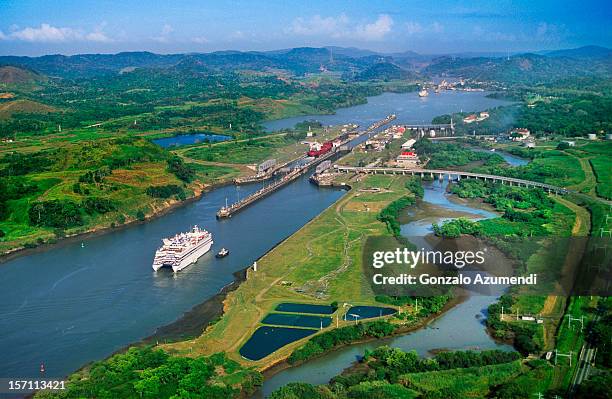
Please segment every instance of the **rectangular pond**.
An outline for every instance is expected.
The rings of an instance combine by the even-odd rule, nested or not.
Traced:
[[[305,304],[299,303],[280,303],[275,309],[276,311],[285,312],[299,313],[322,314],[332,314],[336,309],[329,305]]]
[[[265,357],[284,346],[290,343],[304,338],[317,332],[317,330],[311,329],[302,329],[283,327],[262,326],[258,328],[244,345],[239,350],[240,355],[249,360],[257,361]]]
[[[263,324],[300,327],[317,328],[326,327],[331,324],[331,318],[324,316],[317,316],[296,314],[270,313],[260,322]]]
[[[352,306],[347,312],[344,317],[344,319],[349,321],[379,317],[386,316],[394,314],[397,310],[393,308],[386,307],[368,306]]]

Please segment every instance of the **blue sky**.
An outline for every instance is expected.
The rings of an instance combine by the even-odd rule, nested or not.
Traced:
[[[496,51],[519,51],[566,48],[592,44],[612,47],[612,1],[577,1],[449,1],[445,0],[311,1],[276,0],[258,1],[133,1],[129,0],[111,1],[68,0],[43,1],[23,0],[0,0],[0,55],[23,55],[97,53],[146,50],[160,53],[203,52],[227,49],[246,50],[267,50],[303,46],[350,46],[385,52],[412,50],[421,53],[432,53]]]

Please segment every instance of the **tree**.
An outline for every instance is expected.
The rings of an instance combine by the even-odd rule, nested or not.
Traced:
[[[147,372],[143,372],[143,375],[140,379],[133,383],[134,389],[139,393],[141,398],[157,398],[159,393],[160,386],[161,386],[159,377],[151,374]],[[145,373],[147,374],[145,377]]]
[[[70,200],[52,200],[48,201],[42,201],[33,203],[28,212],[29,219],[31,224],[37,226],[41,226],[61,228],[68,228],[82,225],[83,223],[79,205]]]

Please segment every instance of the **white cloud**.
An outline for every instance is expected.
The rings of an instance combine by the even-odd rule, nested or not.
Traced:
[[[444,26],[438,22],[434,22],[430,24],[426,25],[413,21],[409,21],[404,24],[404,28],[407,34],[411,36],[421,35],[427,33],[434,33],[439,34],[444,32]]]
[[[193,42],[199,44],[205,44],[210,43],[210,40],[205,37],[201,36],[197,36],[199,37],[194,37],[190,40]]]
[[[349,24],[349,18],[344,14],[342,14],[337,17],[321,17],[320,15],[316,15],[305,21],[303,18],[296,18],[289,29],[290,32],[299,35],[314,35],[312,36],[325,35],[333,37],[338,37],[343,35],[347,29]]]
[[[360,24],[353,21],[345,14],[341,14],[335,17],[332,16],[324,17],[317,15],[307,19],[301,17],[294,19],[291,25],[284,31],[291,34],[303,36],[325,36],[333,38],[359,38],[363,40],[381,40],[392,30],[393,20],[389,15],[382,14],[373,22],[364,24]]]
[[[229,35],[229,39],[232,40],[240,40],[245,38],[246,36],[244,32],[240,30],[236,30]]]
[[[153,41],[154,40],[161,43],[168,43],[170,38],[170,35],[174,32],[174,28],[172,26],[168,24],[164,24],[162,27],[161,31],[159,36],[153,37]]]
[[[368,24],[364,26],[357,26],[355,32],[357,36],[365,40],[380,40],[384,38],[391,30],[393,25],[393,19],[389,16],[385,14],[381,14],[375,22]]]
[[[16,26],[12,26],[9,34],[0,33],[0,40],[14,40],[31,42],[55,43],[77,41],[85,41],[108,42],[113,40],[103,32],[104,23],[93,31],[88,33],[81,30],[67,27],[56,27],[47,23],[43,23],[38,27],[27,27],[20,29]]]
[[[82,33],[71,28],[63,27],[55,27],[49,24],[44,23],[37,27],[27,27],[21,30],[17,30],[11,33],[9,37],[19,40],[30,42],[62,42],[80,40],[83,38]]]

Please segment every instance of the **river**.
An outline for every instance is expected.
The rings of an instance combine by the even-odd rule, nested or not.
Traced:
[[[316,120],[325,125],[332,125],[345,124],[350,122],[358,124],[362,127],[366,127],[390,114],[395,113],[398,118],[392,123],[401,124],[415,124],[430,123],[432,119],[437,116],[454,112],[475,112],[490,108],[509,104],[509,102],[485,97],[489,92],[443,91],[438,94],[433,93],[426,97],[419,97],[416,92],[406,93],[386,93],[373,97],[369,97],[367,103],[351,107],[338,109],[334,115],[311,115],[301,116],[266,122],[263,126],[269,131],[274,131],[286,128],[292,128],[297,123],[309,120]]]
[[[499,292],[492,296],[473,295],[432,322],[426,327],[404,335],[347,346],[301,365],[284,370],[266,380],[262,388],[255,397],[262,398],[271,394],[274,390],[291,382],[305,382],[313,384],[325,384],[333,377],[339,374],[362,356],[366,349],[371,350],[382,345],[397,347],[407,351],[414,350],[421,356],[430,355],[432,350],[439,349],[461,350],[472,349],[494,349],[511,350],[510,346],[496,342],[486,333],[484,322],[488,306],[497,299]],[[489,210],[451,201],[445,190],[448,183],[446,177],[443,183],[438,181],[424,183],[425,193],[419,208],[418,217],[413,207],[405,211],[412,220],[401,227],[402,234],[419,247],[428,247],[423,237],[432,232],[431,224],[448,218],[440,214],[462,213],[473,219],[480,219],[496,217],[495,213]]]
[[[22,256],[0,265],[0,377],[37,377],[41,363],[45,364],[47,378],[64,376],[90,361],[104,358],[116,350],[152,334],[157,327],[170,323],[197,304],[209,298],[234,279],[232,273],[250,264],[280,241],[294,232],[342,196],[343,191],[318,188],[310,184],[304,176],[227,220],[217,221],[214,214],[227,198],[232,201],[257,189],[259,185],[222,187],[205,194],[202,198],[146,223],[118,229],[109,233],[64,243],[45,251]],[[358,123],[365,126],[392,113],[398,114],[398,122],[415,122],[428,121],[435,115],[460,111],[477,111],[501,105],[507,102],[486,98],[482,92],[446,92],[420,100],[415,93],[387,94],[370,98],[368,104],[339,110],[338,114],[320,117],[327,123]],[[215,243],[212,250],[195,264],[176,275],[163,272],[154,273],[151,268],[152,257],[162,238],[189,229],[194,223],[212,232]],[[232,255],[221,260],[214,259],[214,253],[223,246],[230,249]],[[292,118],[275,124],[294,126]]]

